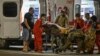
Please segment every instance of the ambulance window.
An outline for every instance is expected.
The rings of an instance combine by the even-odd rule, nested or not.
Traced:
[[[3,5],[3,15],[7,17],[16,17],[17,15],[17,4],[13,2],[5,2]]]

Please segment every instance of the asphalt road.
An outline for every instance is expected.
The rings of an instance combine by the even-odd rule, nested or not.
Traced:
[[[23,52],[19,50],[5,50],[1,49],[0,52],[0,56],[100,56],[100,54],[95,54],[97,53],[91,54],[77,54],[74,52],[67,51],[66,53],[56,54],[52,53],[52,51],[43,51],[43,53],[37,53],[33,51],[31,51],[27,53]],[[96,50],[95,52],[97,52]]]

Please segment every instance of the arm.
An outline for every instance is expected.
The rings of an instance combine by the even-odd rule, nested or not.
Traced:
[[[27,28],[30,29],[30,27],[27,21],[27,19],[25,19],[25,22],[24,22]]]
[[[58,16],[55,21],[55,23],[57,23],[59,19],[60,16]]]
[[[67,16],[65,19],[65,27],[67,27],[69,25]]]
[[[24,16],[24,23],[28,30],[29,28],[30,30],[30,27],[28,23],[29,18],[29,14],[27,12]]]
[[[77,24],[76,20],[73,20],[74,25],[73,23],[73,25],[76,30]]]
[[[100,24],[97,24],[97,29],[95,30],[100,31]]]

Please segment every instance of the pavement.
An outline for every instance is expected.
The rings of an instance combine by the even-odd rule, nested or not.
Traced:
[[[100,56],[100,54],[96,54],[97,52],[97,50],[94,51],[94,54],[77,54],[74,52],[68,51],[70,50],[66,51],[66,53],[62,53],[58,54],[52,53],[52,51],[51,50],[45,51],[42,52],[44,53],[37,53],[33,51],[28,52],[26,53],[19,50],[0,50],[0,56]]]

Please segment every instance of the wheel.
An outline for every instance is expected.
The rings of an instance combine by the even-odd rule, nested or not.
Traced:
[[[10,41],[6,40],[5,39],[4,48],[8,49],[9,47],[9,42]]]
[[[4,48],[5,44],[5,40],[1,39],[0,40],[0,48]]]
[[[4,39],[0,39],[0,48],[9,48],[9,42],[8,42]]]

